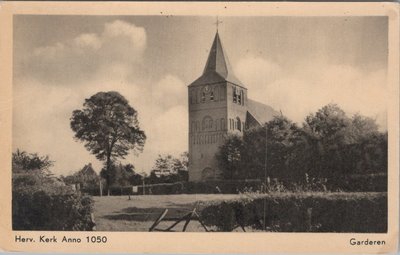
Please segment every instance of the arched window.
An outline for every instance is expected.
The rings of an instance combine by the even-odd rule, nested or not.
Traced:
[[[197,99],[197,103],[200,103],[201,101],[202,93],[201,89],[197,89],[196,91]]]
[[[241,121],[239,117],[237,117],[236,120],[236,127],[240,132],[242,130],[241,123]]]
[[[203,104],[205,101],[206,97],[205,92],[202,92],[202,98],[201,99]]]
[[[213,125],[213,121],[211,117],[209,116],[205,116],[202,121],[202,129],[204,130],[208,130],[212,129]]]
[[[214,101],[214,93],[212,90],[210,93],[210,100],[213,101]]]
[[[219,100],[219,87],[217,86],[215,86],[213,90],[213,92],[214,100],[217,101]]]
[[[236,103],[237,101],[237,95],[236,88],[235,87],[231,88],[233,89],[233,102]]]

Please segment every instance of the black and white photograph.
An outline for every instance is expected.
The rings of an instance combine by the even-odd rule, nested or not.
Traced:
[[[10,112],[11,139],[9,156],[10,207],[12,242],[19,246],[25,243],[107,244],[115,232],[127,237],[132,233],[158,232],[145,235],[157,243],[158,235],[179,232],[188,237],[195,233],[203,233],[213,239],[216,232],[232,233],[245,240],[261,234],[282,240],[286,234],[335,234],[346,236],[345,248],[386,250],[394,248],[387,235],[394,232],[391,210],[399,210],[389,190],[398,189],[398,164],[393,165],[398,151],[398,124],[392,124],[399,118],[393,94],[398,92],[398,84],[393,86],[390,15],[257,15],[250,12],[229,12],[229,3],[219,12],[184,12],[172,4],[171,8],[149,14],[112,11],[107,14],[58,13],[38,14],[26,12],[12,15],[12,57],[9,62],[12,73]],[[80,233],[92,233],[84,237]]]
[[[387,85],[388,17],[272,17],[78,16],[16,15],[14,19],[14,81],[12,177],[13,199],[13,230],[179,231],[359,232],[383,233],[387,231]]]

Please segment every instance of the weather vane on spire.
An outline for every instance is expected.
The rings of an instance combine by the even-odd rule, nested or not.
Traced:
[[[219,20],[218,15],[216,18],[216,22],[214,23],[216,26],[216,30],[218,33],[218,28],[219,24],[223,23],[223,22]]]

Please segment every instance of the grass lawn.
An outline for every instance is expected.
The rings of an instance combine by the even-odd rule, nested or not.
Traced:
[[[301,198],[311,197],[315,198],[322,197],[329,200],[331,199],[346,198],[361,199],[365,197],[371,198],[379,196],[385,193],[364,192],[352,193],[343,192],[339,193],[329,193],[306,192],[302,193],[280,193],[258,194],[247,195],[243,194],[191,194],[169,195],[158,195],[132,196],[130,201],[127,196],[113,196],[93,197],[94,203],[94,213],[97,231],[143,231],[147,232],[153,223],[167,207],[168,211],[167,217],[180,217],[192,211],[195,206],[199,212],[203,209],[205,204],[214,203],[222,201],[241,199],[251,196],[251,198],[269,197],[270,196],[275,198],[296,196],[294,197]],[[204,230],[198,221],[191,221],[188,226],[187,231],[194,232],[203,232]],[[158,227],[164,229],[173,224],[173,221],[162,221]],[[184,224],[184,221],[173,229],[181,231]],[[236,231],[242,231],[239,227]]]
[[[128,196],[92,197],[95,202],[94,207],[94,213],[97,231],[143,231],[147,232],[153,223],[167,207],[169,211],[166,217],[177,217],[182,216],[192,211],[198,202],[207,202],[237,199],[243,197],[243,195],[234,195],[228,194],[224,195],[206,194],[182,194],[180,195],[157,195],[135,196],[131,196],[131,200],[128,200]],[[188,226],[187,231],[204,231],[198,221],[191,221]],[[160,228],[165,228],[173,224],[172,220],[171,222],[161,222],[159,225]],[[173,229],[181,230],[185,223],[181,223]],[[201,209],[200,204],[196,208]]]

